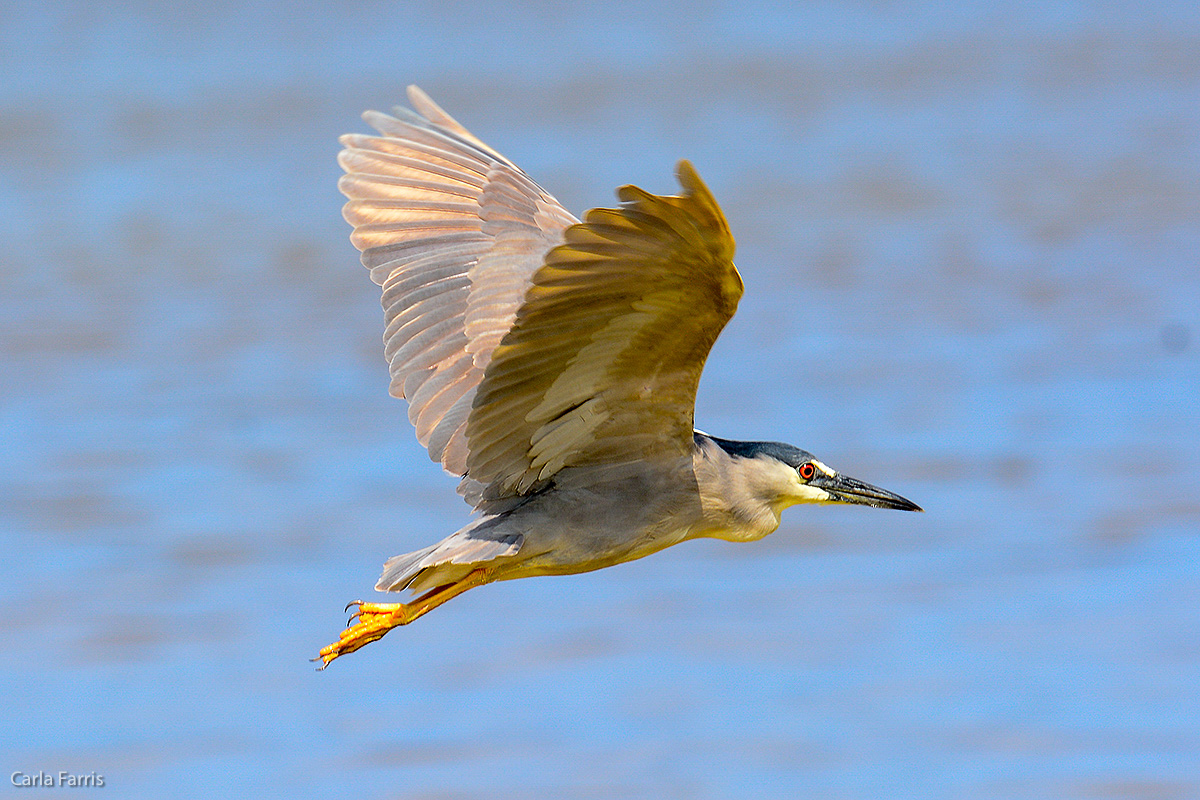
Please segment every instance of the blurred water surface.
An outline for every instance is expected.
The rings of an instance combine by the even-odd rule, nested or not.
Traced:
[[[0,9],[0,595],[3,772],[101,774],[111,797],[628,798],[1200,798],[1200,13],[1194,3],[702,3],[681,7],[656,0],[589,7],[538,2],[504,12],[464,2],[321,4],[9,4]],[[485,586],[318,675],[306,660],[341,629],[345,601],[368,594],[383,558],[430,543],[464,523],[468,511],[413,440],[401,403],[387,397],[377,299],[339,218],[335,136],[364,129],[359,112],[400,102],[413,81],[577,212],[608,203],[621,182],[670,192],[675,159],[691,158],[729,214],[748,294],[715,350],[698,399],[698,426],[723,436],[791,440],[839,468],[920,501],[924,516],[838,508],[792,509],[779,532],[754,546],[699,541],[596,574]]]

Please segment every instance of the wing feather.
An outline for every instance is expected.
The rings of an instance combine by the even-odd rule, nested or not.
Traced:
[[[463,476],[459,490],[473,505],[494,509],[510,498],[534,491],[565,467],[679,455],[690,452],[695,391],[708,351],[739,302],[741,281],[732,263],[733,241],[718,205],[687,162],[679,163],[680,196],[658,196],[629,185],[618,190],[621,208],[591,210],[581,224],[516,166],[467,131],[415,87],[408,88],[413,108],[363,114],[379,135],[350,134],[342,137],[340,189],[348,199],[343,211],[372,280],[381,286],[385,320],[384,353],[389,363],[392,394],[406,398],[418,438],[447,470]]]
[[[469,449],[464,435],[473,398],[494,350],[511,327],[521,301],[546,252],[561,241],[564,228],[578,221],[507,159],[476,138],[415,87],[409,87],[409,99],[416,110],[396,109],[394,116],[371,110],[363,117],[380,135],[347,134],[338,161],[346,173],[337,184],[348,199],[342,213],[354,229],[351,238],[381,292],[385,318],[384,351],[390,367],[392,394],[409,399],[409,417],[431,457],[455,474],[466,474]]]
[[[527,293],[512,328],[495,349],[467,421],[468,477],[486,486],[485,499],[533,492],[564,467],[688,454],[692,444],[695,394],[703,364],[715,339],[734,312],[743,289],[732,260],[734,245],[726,221],[712,196],[686,161],[677,170],[685,193],[676,197],[657,196],[631,186],[620,189],[621,209],[594,209],[564,233],[565,243],[550,251]]]

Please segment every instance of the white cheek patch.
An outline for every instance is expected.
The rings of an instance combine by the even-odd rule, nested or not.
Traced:
[[[823,489],[808,484],[799,479],[798,475],[792,469],[792,485],[787,505],[791,505],[799,503],[824,503],[831,501],[831,495]]]
[[[798,483],[794,489],[794,494],[798,502],[807,502],[812,503],[825,502],[831,499],[831,495],[825,490],[805,484]]]

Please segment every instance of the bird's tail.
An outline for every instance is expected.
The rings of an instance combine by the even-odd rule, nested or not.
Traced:
[[[457,581],[477,567],[478,563],[516,554],[524,540],[520,533],[502,534],[482,524],[488,520],[480,520],[432,546],[416,551],[391,557],[385,564],[383,572],[375,587],[377,591],[399,592],[407,589],[418,592]]]

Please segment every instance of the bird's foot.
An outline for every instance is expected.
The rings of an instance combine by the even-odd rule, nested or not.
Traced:
[[[317,670],[322,670],[338,657],[353,652],[370,643],[380,639],[395,627],[406,624],[411,621],[406,604],[399,603],[383,604],[354,601],[347,606],[347,610],[356,607],[348,622],[348,627],[339,634],[339,640],[321,649],[317,658],[311,660],[323,662]]]
[[[322,670],[338,657],[354,651],[381,638],[395,627],[408,624],[434,608],[470,589],[488,582],[491,578],[488,569],[477,568],[460,580],[437,587],[408,603],[379,604],[355,601],[347,605],[346,610],[355,607],[355,612],[351,615],[348,626],[340,635],[338,641],[323,648],[312,661],[321,661],[322,665],[317,670]]]

